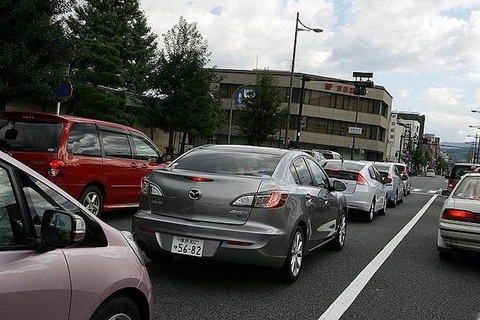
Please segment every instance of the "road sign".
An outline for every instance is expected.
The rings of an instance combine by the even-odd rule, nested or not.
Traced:
[[[64,81],[57,86],[53,92],[53,100],[57,102],[63,102],[68,100],[72,95],[73,91],[73,87],[71,82],[69,81]]]
[[[254,90],[251,88],[247,86],[240,86],[235,92],[233,96],[233,106],[236,108],[240,108],[244,107],[244,100],[248,97],[250,97],[253,93],[254,95]]]
[[[352,134],[362,134],[362,128],[360,127],[349,127],[349,133]]]

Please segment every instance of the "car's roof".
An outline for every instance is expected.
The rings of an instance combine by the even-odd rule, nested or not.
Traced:
[[[68,122],[83,123],[88,123],[112,127],[120,129],[124,129],[137,132],[142,132],[135,128],[125,125],[102,120],[93,119],[81,117],[70,115],[59,115],[51,113],[34,112],[26,111],[5,111],[0,113],[0,118],[19,119],[30,121],[36,119],[45,121],[60,122],[64,123]]]
[[[208,144],[210,145],[205,145],[194,148],[198,150],[203,149],[210,149],[223,152],[233,151],[240,152],[252,152],[262,154],[268,154],[283,155],[288,152],[292,152],[305,153],[301,150],[290,150],[278,148],[266,147],[255,146],[245,145],[232,145],[224,144],[226,145],[214,144]]]

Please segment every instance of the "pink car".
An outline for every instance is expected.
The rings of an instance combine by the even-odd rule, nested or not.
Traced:
[[[149,319],[153,319],[151,284],[148,273],[139,250],[129,232],[121,232],[103,222],[85,209],[79,202],[42,176],[4,153],[0,151],[0,316],[1,320],[14,319]]]

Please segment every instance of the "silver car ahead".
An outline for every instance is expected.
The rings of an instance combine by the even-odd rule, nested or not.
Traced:
[[[177,255],[182,255],[277,268],[283,282],[293,282],[298,278],[304,255],[316,248],[327,244],[334,250],[342,250],[345,240],[348,214],[345,196],[341,192],[347,187],[341,181],[330,179],[318,163],[309,155],[301,151],[248,146],[226,145],[208,145],[193,149],[173,161],[167,168],[156,170],[143,180],[139,210],[133,217],[132,231],[137,242],[151,260],[168,260]]]
[[[444,202],[439,221],[439,225],[437,241],[437,246],[439,253],[439,257],[443,260],[451,259],[455,250],[463,250],[480,252],[480,173],[470,173],[463,176],[457,184],[448,198]]]
[[[370,222],[374,219],[375,212],[383,216],[386,212],[387,204],[385,181],[379,172],[371,162],[346,160],[327,160],[322,164],[328,175],[331,177],[339,179],[347,185],[347,189],[343,192],[346,196],[349,209],[349,213],[355,213],[359,212],[364,214],[365,221]]]
[[[375,162],[375,166],[379,171],[382,176],[385,180],[386,184],[385,183],[387,194],[387,203],[392,207],[396,207],[397,203],[402,203],[404,198],[404,184],[400,173],[397,168],[395,164],[390,162]]]

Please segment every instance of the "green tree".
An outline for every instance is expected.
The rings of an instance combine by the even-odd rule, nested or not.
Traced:
[[[159,128],[169,133],[169,140],[166,152],[174,152],[173,139],[175,130],[182,132],[182,142],[180,152],[182,154],[187,137],[191,139],[197,137],[208,139],[213,137],[225,121],[225,115],[221,107],[221,102],[212,84],[220,81],[213,69],[206,68],[211,54],[208,50],[208,45],[197,29],[195,23],[187,23],[184,18],[180,17],[179,22],[164,35],[164,49],[160,51],[154,84],[154,88],[157,95],[157,101],[151,105],[152,121],[156,123]]]
[[[44,104],[51,100],[53,91],[63,80],[70,51],[65,36],[63,23],[60,16],[66,12],[70,4],[70,0],[1,0],[0,6],[0,110],[5,110],[7,101],[11,99],[21,99]]]
[[[287,111],[281,107],[281,97],[276,78],[265,72],[257,74],[255,85],[250,87],[251,89],[250,94],[247,95],[243,101],[244,107],[238,111],[238,116],[239,134],[246,138],[248,144],[253,145],[260,145],[267,140],[269,136],[276,134],[286,120],[288,115]]]
[[[418,173],[420,168],[423,168],[427,163],[427,158],[425,157],[425,153],[422,151],[420,147],[417,147],[416,149],[412,151],[411,156],[411,160],[416,172]]]
[[[74,109],[76,114],[119,122],[125,122],[131,124],[135,121],[131,111],[126,108],[127,96],[144,94],[151,86],[151,77],[155,68],[155,62],[157,46],[156,37],[152,34],[145,17],[139,6],[138,0],[127,1],[123,0],[87,0],[74,7],[74,15],[68,18],[67,22],[72,40],[75,44],[75,53],[72,65],[72,77],[77,88],[74,100]]]

